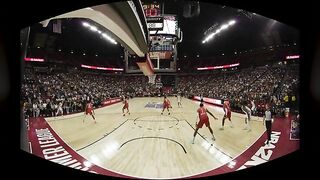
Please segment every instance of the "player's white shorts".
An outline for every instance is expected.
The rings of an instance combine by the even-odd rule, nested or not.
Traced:
[[[249,113],[245,112],[243,113],[245,113],[244,117],[247,118],[249,119],[247,120],[251,120],[251,110]]]
[[[60,114],[58,113],[63,114],[63,109],[60,107],[59,107],[56,113],[56,115]]]

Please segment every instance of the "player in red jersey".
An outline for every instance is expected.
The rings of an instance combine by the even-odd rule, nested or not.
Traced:
[[[230,103],[228,99],[226,99],[223,104],[223,109],[225,114],[224,115],[222,121],[222,127],[219,129],[221,130],[225,129],[224,128],[225,119],[228,118],[231,124],[230,127],[234,127],[233,126],[231,119],[231,112]]]
[[[213,142],[214,140],[215,142],[215,138],[213,134],[213,131],[210,126],[209,118],[207,114],[208,112],[215,120],[219,119],[217,118],[209,111],[205,108],[204,108],[202,103],[200,103],[200,108],[198,108],[197,112],[199,116],[199,121],[200,122],[196,123],[196,128],[195,130],[193,139],[192,144],[194,144],[195,137],[198,131],[198,129],[203,127],[203,125],[204,123],[209,130],[212,135]]]
[[[85,113],[85,118],[87,114],[90,114],[93,118],[95,124],[96,122],[94,115],[95,114],[94,111],[92,103],[89,101],[88,102],[86,105],[85,111],[84,115]],[[85,119],[84,117],[83,121],[83,123]]]
[[[169,107],[170,108],[172,108],[171,104],[169,100],[169,98],[168,100],[166,96],[164,96],[163,109],[161,113],[162,116],[164,111],[167,107],[168,115],[170,115]]]
[[[124,102],[123,100],[124,105],[122,109],[123,115],[124,116],[126,116],[124,115],[128,113],[130,116],[129,107],[128,100],[129,98],[128,97],[124,97]],[[125,114],[124,111],[126,108],[127,110],[127,111]]]

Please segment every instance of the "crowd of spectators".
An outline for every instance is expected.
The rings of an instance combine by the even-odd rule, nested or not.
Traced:
[[[185,75],[180,77],[177,89],[189,97],[196,96],[200,96],[224,100],[228,98],[231,102],[231,107],[235,111],[240,111],[240,103],[244,101],[250,105],[250,101],[254,100],[259,114],[262,114],[265,103],[271,103],[276,113],[280,115],[284,112],[284,108],[290,108],[293,110],[298,110],[298,102],[299,74],[299,66],[295,64],[288,66],[265,66],[248,68],[226,73],[201,75]]]
[[[103,101],[112,98],[126,96],[132,97],[153,96],[157,96],[162,95],[161,87],[148,83],[148,77],[141,75],[107,74],[97,74],[79,70],[67,71],[57,71],[51,70],[39,72],[29,67],[25,71],[23,80],[21,86],[21,100],[23,104],[24,113],[27,117],[50,116],[56,116],[58,105],[61,101],[64,114],[84,111],[85,104],[89,101],[93,102],[94,107],[99,107]],[[249,105],[251,100],[254,100],[257,107],[258,112],[262,114],[265,102],[271,102],[275,110],[278,114],[282,113],[284,108],[289,107],[294,110],[298,110],[299,66],[295,64],[291,65],[275,66],[266,66],[254,67],[215,74],[205,74],[181,75],[177,76],[177,87],[175,87],[173,92],[181,92],[185,97],[200,96],[224,100],[229,99],[231,103],[231,108],[235,111],[240,111],[240,103],[246,101]]]
[[[21,98],[23,105],[24,112],[27,117],[50,116],[56,116],[57,109],[60,102],[62,102],[64,114],[83,111],[85,104],[89,101],[93,102],[94,107],[100,107],[102,101],[112,98],[126,96],[132,97],[143,96],[150,96],[160,92],[160,89],[151,84],[148,83],[148,78],[142,75],[132,76],[114,75],[92,74],[80,71],[66,72],[36,72],[31,68],[26,69],[21,87]]]

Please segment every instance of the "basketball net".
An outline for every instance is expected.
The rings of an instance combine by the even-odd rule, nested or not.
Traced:
[[[154,75],[148,75],[149,82],[147,83],[155,84],[156,74],[152,74]]]

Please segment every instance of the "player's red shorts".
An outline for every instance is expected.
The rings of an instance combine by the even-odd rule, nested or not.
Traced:
[[[225,116],[225,117],[230,118],[231,118],[231,111],[227,111],[226,115]]]
[[[201,118],[197,125],[198,128],[202,128],[204,123],[206,125],[206,127],[210,126],[209,119],[208,117],[203,117],[205,118]]]
[[[168,108],[170,108],[170,105],[165,103],[163,105],[163,109]]]
[[[86,116],[88,114],[92,115],[92,109],[87,109],[86,112]]]
[[[123,107],[123,109],[128,109],[129,105],[127,104],[126,103]]]

